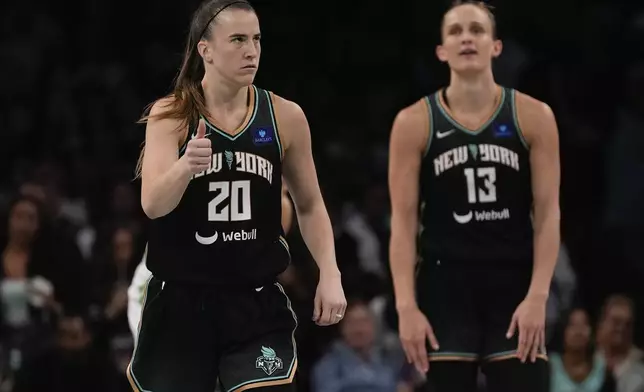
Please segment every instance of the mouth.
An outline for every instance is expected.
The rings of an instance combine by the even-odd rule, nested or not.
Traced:
[[[479,53],[474,49],[470,48],[466,49],[464,49],[459,52],[459,55],[462,56],[475,55]]]
[[[247,70],[256,70],[258,66],[250,64],[252,65],[247,65],[243,67],[242,68],[242,69]]]

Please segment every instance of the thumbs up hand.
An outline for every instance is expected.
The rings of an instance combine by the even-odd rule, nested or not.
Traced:
[[[188,165],[192,174],[196,174],[208,169],[212,158],[212,151],[210,139],[206,138],[206,127],[204,119],[200,119],[196,133],[188,143],[186,148],[185,155],[187,159]]]

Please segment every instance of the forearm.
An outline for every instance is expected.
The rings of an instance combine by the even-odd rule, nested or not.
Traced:
[[[155,219],[166,215],[176,208],[180,201],[192,177],[187,164],[181,158],[172,165],[169,170],[155,178],[143,186],[141,200],[143,210],[150,219]]]
[[[412,230],[407,230],[402,232],[395,227],[395,223],[393,223],[391,240],[390,241],[390,265],[394,287],[395,299],[395,303],[398,310],[417,306],[415,295],[415,267],[416,263],[415,236]]]
[[[335,254],[334,238],[331,223],[324,203],[320,200],[311,207],[302,211],[298,210],[297,213],[298,221],[303,239],[305,242],[319,269],[321,274],[339,274]]]
[[[534,261],[532,278],[528,295],[547,298],[557,259],[560,245],[560,221],[558,208],[554,207],[540,212],[535,210],[534,229]]]

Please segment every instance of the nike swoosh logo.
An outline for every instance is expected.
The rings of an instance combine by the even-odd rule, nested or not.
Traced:
[[[436,137],[439,139],[441,139],[450,135],[455,132],[455,129],[451,129],[451,130],[444,132],[438,132],[436,133]]]

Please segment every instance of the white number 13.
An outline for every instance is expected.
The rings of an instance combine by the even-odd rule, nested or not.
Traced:
[[[210,182],[209,187],[210,192],[219,191],[219,194],[212,199],[208,205],[208,221],[243,221],[251,219],[250,180],[243,180],[241,181],[234,181]],[[227,199],[230,199],[229,205],[220,208],[220,204]]]
[[[468,199],[469,203],[488,203],[497,201],[495,181],[496,181],[496,171],[494,167],[483,167],[479,168],[476,168],[476,173],[474,168],[467,168],[463,170],[466,178],[467,183]],[[476,187],[476,178],[482,179],[482,187]]]

